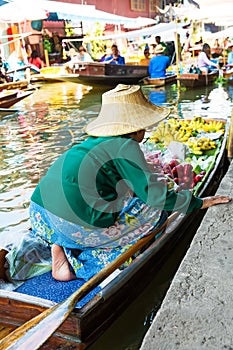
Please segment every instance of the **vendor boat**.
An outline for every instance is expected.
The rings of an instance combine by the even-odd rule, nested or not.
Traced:
[[[177,80],[179,80],[182,86],[189,88],[192,88],[206,86],[212,85],[217,79],[219,76],[219,71],[217,70],[215,70],[207,74],[191,73],[184,73],[180,74],[177,78]]]
[[[143,86],[146,88],[156,87],[160,87],[165,85],[175,83],[177,78],[177,75],[173,73],[169,73],[171,74],[166,74],[166,76],[164,77],[158,78],[154,78],[146,77],[143,79],[142,80]]]
[[[75,66],[74,69],[67,68],[67,72],[54,75],[54,79],[58,79],[62,81],[72,82],[95,87],[108,86],[114,86],[120,83],[125,84],[136,84],[140,80],[148,75],[148,66],[146,66],[127,64],[123,65],[98,62],[84,62]],[[53,77],[49,75],[50,81]],[[44,75],[45,79],[49,76]],[[45,73],[41,72],[41,76]]]
[[[164,230],[142,250],[127,268],[112,271],[110,277],[102,275],[101,284],[93,284],[94,289],[87,287],[88,294],[76,304],[67,318],[44,343],[40,345],[40,349],[85,349],[95,341],[145,287],[182,238],[186,232],[191,231],[195,233],[205,213],[205,210],[198,210],[189,214],[170,213],[169,222]],[[75,280],[67,282],[58,282],[53,279],[49,271],[44,274],[27,280],[13,291],[0,290],[0,340],[0,346],[1,350],[10,348],[16,338],[11,337],[11,332],[41,313],[60,303],[64,299],[68,300],[73,292],[82,287],[83,281]],[[216,132],[212,140],[216,139],[216,149],[211,150],[212,160],[207,169],[202,181],[193,188],[194,193],[203,196],[213,195],[217,189],[221,180],[226,172],[229,164],[226,149],[229,128],[226,120],[220,120],[224,128],[224,133]],[[29,335],[25,330],[17,338],[23,339]],[[46,329],[42,328],[36,337],[37,341]],[[0,257],[0,264],[4,265],[4,251]],[[150,143],[150,152],[153,152],[153,143]],[[3,266],[0,270],[0,276],[4,274]],[[53,323],[49,322],[48,328],[53,327]],[[30,345],[30,349],[36,349],[35,345]],[[209,152],[203,150],[203,156]],[[201,156],[195,155],[196,159]]]
[[[0,86],[0,91],[6,90],[19,89],[23,89],[27,88],[29,84],[28,80],[24,79],[26,80],[12,81],[14,82],[1,83]]]
[[[0,98],[0,108],[5,108],[3,109],[9,108],[20,101],[29,96],[32,94],[32,91],[28,91],[22,92],[24,91],[18,91],[16,94],[12,94],[14,95],[10,98],[5,99],[7,100],[2,100],[2,102]]]

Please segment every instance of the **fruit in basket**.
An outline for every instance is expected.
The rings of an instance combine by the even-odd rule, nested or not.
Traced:
[[[217,147],[217,143],[214,141],[206,137],[202,137],[200,138],[190,138],[186,143],[186,145],[190,148],[191,152],[197,155],[202,155],[204,151],[212,149],[214,149]]]
[[[165,123],[164,121],[159,123],[155,131],[153,131],[149,141],[157,143],[162,143],[166,146],[172,141],[176,141],[184,143],[190,142],[192,138],[197,136],[201,133],[213,133],[219,132],[224,133],[224,123],[220,121],[214,120],[206,120],[199,116],[197,116],[190,120],[170,118]],[[195,149],[195,154],[201,154],[202,150],[209,149],[210,145],[206,142],[202,149]],[[195,147],[203,147],[199,145]],[[214,148],[213,145],[211,148]]]
[[[174,188],[178,191],[184,189],[193,189],[196,184],[202,180],[205,174],[205,171],[201,171],[198,175],[194,170],[192,164],[188,163],[182,164],[178,159],[174,158],[168,162],[164,162],[163,158],[162,158],[161,154],[153,155],[153,151],[145,156],[148,162],[148,164],[152,172],[153,172],[160,176],[161,175],[165,176],[167,185],[169,189]]]

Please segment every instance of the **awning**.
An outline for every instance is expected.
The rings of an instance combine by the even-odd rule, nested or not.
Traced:
[[[33,20],[46,18],[50,12],[55,13],[56,11],[58,19],[70,20],[74,22],[98,22],[108,24],[119,24],[126,25],[137,28],[154,24],[156,21],[151,18],[140,17],[136,18],[131,18],[117,15],[98,10],[96,9],[94,5],[86,5],[63,2],[44,0],[14,0],[10,1],[0,0],[0,6],[2,3],[0,14],[0,20],[11,23],[19,22],[25,20]]]
[[[13,1],[6,1],[8,2],[3,1],[0,3],[1,7],[0,8],[0,22],[15,23],[21,22],[27,20],[38,20],[47,18],[49,14],[45,7],[44,6],[40,1],[41,0],[32,0],[34,1],[26,0],[15,0]]]
[[[60,19],[70,20],[74,22],[81,22],[79,21],[88,22],[98,22],[108,24],[115,24],[130,25],[134,26],[138,24],[138,28],[139,27],[150,25],[157,22],[150,18],[139,17],[137,18],[131,18],[117,15],[102,11],[98,10],[92,5],[85,5],[62,2],[46,0],[41,0],[41,2],[44,2],[44,7],[50,12],[56,12],[59,20]]]
[[[143,37],[154,35],[163,35],[163,33],[170,33],[171,39],[171,40],[175,40],[174,39],[173,33],[183,28],[184,24],[178,23],[177,25],[174,21],[170,23],[162,23],[146,28],[144,28],[127,32],[122,32],[117,34],[113,34],[104,36],[94,37],[89,37],[88,40],[111,40],[124,38],[129,39],[131,39]]]

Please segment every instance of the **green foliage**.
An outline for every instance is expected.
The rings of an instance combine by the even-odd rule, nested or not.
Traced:
[[[73,28],[71,21],[66,21],[65,24],[65,32],[67,37],[69,37],[75,34]]]
[[[223,76],[219,76],[215,81],[215,84],[218,84],[223,85],[227,83],[227,78],[226,80]]]
[[[103,56],[106,50],[106,40],[97,39],[93,40],[90,39],[93,37],[99,37],[103,36],[105,26],[99,23],[95,23],[94,31],[87,33],[84,40],[84,43],[90,43],[91,45],[91,53],[93,58],[98,60],[99,59]]]

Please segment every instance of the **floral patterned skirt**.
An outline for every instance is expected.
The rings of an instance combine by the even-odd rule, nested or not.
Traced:
[[[73,271],[77,277],[88,281],[92,276],[99,272],[102,268],[115,259],[141,238],[160,226],[166,220],[167,216],[166,212],[150,207],[136,197],[130,197],[126,202],[115,223],[111,226],[107,228],[100,228],[92,229],[75,224],[58,217],[35,203],[31,201],[30,208],[30,217],[32,229],[32,233],[41,238],[51,245],[55,243],[63,248]]]

